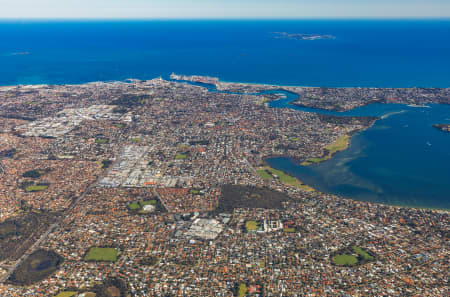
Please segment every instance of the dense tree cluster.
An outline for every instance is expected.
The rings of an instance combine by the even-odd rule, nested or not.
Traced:
[[[218,212],[229,212],[236,208],[255,208],[278,209],[282,209],[282,202],[288,201],[292,198],[285,194],[271,189],[251,186],[235,185],[223,185],[221,192],[222,194],[219,200],[219,204],[216,210]]]
[[[55,252],[41,249],[42,250],[38,250],[29,256],[22,264],[18,266],[9,279],[10,282],[17,285],[29,285],[40,281],[46,278],[50,275],[56,271],[63,261],[63,258]]]

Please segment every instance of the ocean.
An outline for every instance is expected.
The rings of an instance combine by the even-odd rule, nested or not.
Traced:
[[[450,87],[450,20],[336,20],[218,21],[0,21],[0,85],[37,84],[77,84],[95,81],[112,81],[130,78],[149,79],[161,76],[166,79],[172,73],[216,76],[225,81],[304,86],[343,87]],[[299,166],[287,158],[268,159],[269,165],[288,172],[320,190],[355,199],[402,205],[450,209],[450,135],[432,128],[432,124],[450,122],[450,107],[439,105],[422,108],[388,105],[375,105],[349,112],[348,115],[382,115],[392,111],[407,110],[376,122],[373,127],[354,136],[348,150],[338,153],[334,158],[314,167]],[[273,32],[333,35],[335,39],[307,40],[275,38]],[[273,103],[273,107],[293,108],[286,102]]]
[[[150,79],[160,76],[167,77],[172,72],[216,76],[226,81],[265,83],[288,85],[341,87],[448,87],[450,80],[450,20],[301,20],[267,21],[206,21],[0,21],[0,85],[33,84],[75,84],[96,81],[122,80],[128,78]],[[333,35],[336,39],[312,41],[274,38],[272,32],[279,32]]]

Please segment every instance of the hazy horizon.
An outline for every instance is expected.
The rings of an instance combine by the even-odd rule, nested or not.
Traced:
[[[377,21],[375,20],[397,21],[450,21],[450,17],[382,17],[347,17],[309,17],[287,18],[279,18],[257,17],[252,18],[248,17],[236,18],[231,17],[227,18],[177,18],[173,17],[159,18],[136,18],[128,17],[130,18],[108,17],[85,17],[87,18],[75,17],[72,18],[68,17],[55,18],[33,17],[22,18],[16,17],[0,17],[0,21],[16,21],[20,22],[35,21],[47,21],[51,22],[66,21],[137,21],[135,22],[144,21],[210,21],[275,21],[315,21],[313,20],[322,21],[366,21]]]
[[[169,19],[368,19],[374,18],[378,19],[433,18],[450,18],[450,1],[440,0],[396,0],[394,4],[392,1],[382,0],[376,2],[368,0],[343,0],[338,2],[330,0],[280,0],[275,3],[268,0],[168,0],[131,0],[127,1],[119,0],[67,0],[63,1],[53,0],[22,0],[10,1],[0,0],[0,19],[134,19],[138,20]]]

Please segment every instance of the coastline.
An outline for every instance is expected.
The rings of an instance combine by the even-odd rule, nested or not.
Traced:
[[[295,187],[304,191],[311,192],[317,192],[317,190],[310,186],[304,183],[297,178],[281,170],[276,169],[272,167],[266,163],[266,166],[258,167],[256,170],[258,174],[262,179],[270,181],[277,180],[283,184]]]
[[[432,88],[410,87],[395,88],[391,87],[325,87],[291,86],[285,85],[233,82],[221,81],[219,77],[214,77],[195,75],[181,75],[172,73],[169,78],[174,81],[183,81],[187,83],[198,83],[210,85],[220,92],[233,92],[245,94],[252,94],[278,90],[290,93],[298,97],[290,102],[289,105],[335,112],[345,112],[372,104],[376,103],[385,104],[393,103],[409,105],[422,106],[430,103],[450,105],[450,88]],[[429,91],[432,91],[430,98]],[[421,98],[419,92],[423,94]],[[329,98],[335,98],[331,101]]]
[[[293,87],[317,89],[325,88],[334,89],[400,89],[404,90],[409,89],[450,89],[450,86],[442,87],[435,86],[421,87],[416,85],[396,87],[394,86],[390,86],[380,87],[368,85],[340,86],[330,86],[324,85],[318,86],[295,84],[297,83],[290,84],[266,82],[233,81],[224,80],[220,80],[219,83],[230,84],[238,84],[251,86],[272,87],[298,95],[290,90],[288,89]],[[0,84],[0,88],[8,87],[27,86],[77,86],[86,84],[105,83],[131,83],[135,81],[143,82],[161,78],[164,80],[173,81],[178,81],[182,82],[182,80],[178,80],[170,79],[170,74],[160,74],[159,76],[155,75],[150,78],[145,79],[137,78],[127,78],[103,80],[87,80],[80,82],[49,83],[24,83],[20,82],[12,84],[6,84],[4,85]],[[372,103],[385,103],[376,100]],[[203,76],[207,77],[209,76],[205,75]],[[339,111],[338,109],[333,111]],[[300,106],[304,105],[298,104]]]
[[[309,166],[311,165],[320,163],[330,159],[337,153],[345,150],[349,147],[351,139],[351,136],[347,134],[343,134],[337,139],[332,143],[322,149],[322,155],[318,157],[310,158],[301,163],[301,165],[305,166]]]
[[[447,211],[447,209],[427,207],[419,207],[412,205],[402,205],[388,204],[376,202],[369,202],[372,203],[377,203],[385,205],[389,205],[403,207],[415,208],[424,209],[441,209]],[[118,83],[129,84],[133,83],[133,81],[129,79],[128,79],[124,81],[106,82],[99,81],[90,83],[89,84],[104,84],[113,83],[111,84]],[[271,87],[274,91],[279,90],[289,92],[298,96],[300,96],[297,94],[289,90],[285,90],[282,86],[270,85],[265,85]],[[329,160],[328,159],[332,158],[335,153],[345,150],[348,147],[349,143],[347,143],[345,148],[342,149],[335,152],[330,156],[326,159],[321,161]],[[344,198],[356,201],[362,201],[364,200],[359,200],[346,197],[342,197]],[[135,80],[141,82],[149,81],[150,80]],[[53,86],[51,85],[37,85],[40,86]],[[70,86],[77,86],[76,84],[74,85],[67,85]],[[302,184],[303,184],[300,180],[296,179]],[[258,84],[257,84],[257,86],[262,86]],[[157,79],[159,78],[155,78],[153,80]]]
[[[412,204],[396,204],[379,202],[366,200],[361,200],[348,197],[340,195],[329,193],[339,199],[343,199],[355,202],[359,202],[366,203],[372,205],[379,205],[401,209],[405,209],[428,210],[446,214],[450,213],[450,208],[432,207],[420,206]],[[296,164],[301,165],[298,159],[288,156],[278,155],[280,156],[270,156],[264,159],[265,167],[272,168],[266,161],[267,159],[276,158],[287,158],[291,160]],[[316,192],[322,192],[318,190],[311,186],[302,182],[296,177],[284,170],[278,169],[274,169],[283,172],[283,173],[296,179],[303,184],[308,186]]]

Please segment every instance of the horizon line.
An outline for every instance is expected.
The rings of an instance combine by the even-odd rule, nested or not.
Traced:
[[[386,17],[380,16],[340,16],[338,17],[316,16],[314,17],[285,17],[287,18],[279,17],[234,17],[212,18],[195,17],[189,18],[166,17],[156,18],[143,18],[121,17],[113,17],[109,18],[101,17],[53,17],[49,18],[33,17],[0,17],[0,21],[290,21],[313,20],[450,20],[450,16],[445,17],[423,16],[390,16]]]

